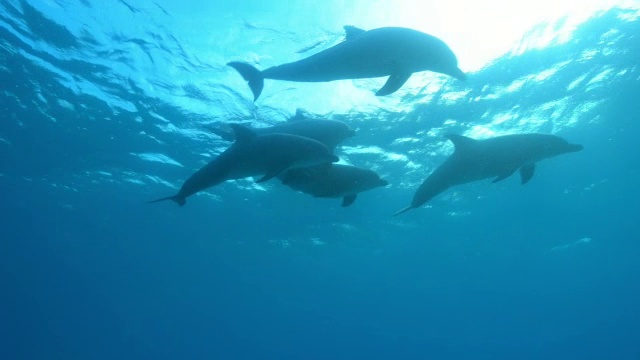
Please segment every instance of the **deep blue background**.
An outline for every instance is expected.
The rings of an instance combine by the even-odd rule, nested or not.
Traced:
[[[566,84],[578,74],[597,74],[602,67],[628,70],[594,90],[579,86],[572,101],[603,101],[582,121],[559,135],[585,146],[585,151],[542,162],[532,182],[521,188],[516,178],[498,184],[478,183],[459,188],[459,196],[439,198],[431,206],[394,219],[389,216],[408,202],[414,190],[395,187],[364,193],[351,208],[341,209],[338,201],[313,199],[273,185],[265,191],[250,191],[226,184],[213,191],[222,201],[196,196],[183,209],[168,204],[148,205],[143,202],[168,189],[159,185],[142,186],[99,178],[94,171],[159,170],[127,155],[156,146],[133,138],[143,125],[122,122],[127,115],[109,114],[111,120],[79,123],[89,110],[98,120],[107,109],[100,103],[73,112],[77,119],[53,105],[46,113],[61,120],[52,124],[32,105],[34,82],[48,89],[43,96],[81,102],[76,96],[58,85],[52,76],[3,47],[3,87],[0,135],[11,144],[0,147],[0,226],[0,359],[173,359],[178,358],[265,359],[638,359],[640,355],[640,232],[640,154],[637,143],[640,97],[638,55],[639,22],[620,22],[615,11],[582,25],[571,44],[502,59],[469,79],[478,84],[469,97],[481,92],[484,83],[499,84],[576,56],[614,26],[624,35],[613,46],[620,53],[570,65],[540,88],[526,88],[490,104],[479,101],[451,109],[417,108],[429,113],[435,126],[451,116],[469,122],[493,106],[533,106],[566,91]],[[392,134],[374,130],[361,133],[359,141],[375,143]],[[22,46],[10,33],[2,29],[3,44]],[[406,121],[397,124],[396,133],[408,132],[412,125]],[[188,160],[190,148],[170,139],[169,146],[180,147]],[[169,115],[177,110],[160,103],[155,110]],[[136,94],[127,96],[140,104],[151,101]],[[189,171],[167,173],[182,179]],[[403,177],[392,171],[392,181]]]

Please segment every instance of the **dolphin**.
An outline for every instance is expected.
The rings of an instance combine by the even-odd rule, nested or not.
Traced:
[[[424,71],[432,71],[448,75],[461,80],[466,80],[466,74],[458,68],[457,58],[450,48],[441,40],[433,36],[412,29],[397,27],[384,27],[366,31],[352,26],[345,26],[346,36],[345,41],[311,56],[295,62],[279,65],[261,71],[249,64],[241,62],[230,62],[226,64],[237,70],[248,83],[256,101],[264,88],[264,79],[282,80],[300,82],[324,82],[337,80],[371,78],[389,76],[384,86],[376,92],[377,97],[394,93],[408,80],[412,73]]]
[[[282,181],[282,183],[294,189],[316,197],[329,198],[343,198],[342,205],[344,207],[350,206],[356,199],[358,193],[379,187],[383,187],[389,184],[386,180],[380,178],[378,174],[371,170],[348,165],[334,164],[323,164],[311,167],[291,169],[279,176]]]
[[[232,124],[236,140],[229,148],[196,172],[184,182],[177,194],[147,202],[153,203],[171,199],[181,206],[185,204],[187,197],[205,189],[231,179],[238,179],[253,176],[263,176],[256,182],[264,182],[291,168],[311,166],[339,161],[338,157],[332,154],[326,146],[319,142],[308,138],[286,134],[274,134],[258,135],[249,129],[240,125]]]
[[[398,215],[421,206],[434,197],[452,186],[468,183],[489,178],[494,178],[493,183],[506,179],[519,169],[522,184],[526,183],[533,177],[535,170],[535,163],[541,160],[567,153],[582,151],[583,145],[572,144],[557,136],[544,134],[516,134],[495,137],[483,140],[477,140],[459,135],[447,135],[448,139],[454,144],[455,149],[453,154],[427,177],[417,190],[410,205],[393,214]]]
[[[333,151],[337,145],[346,139],[355,135],[355,131],[343,122],[335,120],[317,119],[313,119],[307,118],[299,108],[295,115],[286,122],[272,126],[263,128],[253,128],[254,132],[259,135],[279,133],[296,135],[313,139],[322,143]],[[225,140],[230,141],[234,141],[234,132],[219,128],[210,128],[211,131]]]

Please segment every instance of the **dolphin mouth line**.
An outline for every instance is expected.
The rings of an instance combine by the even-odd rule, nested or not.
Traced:
[[[582,151],[584,148],[584,146],[579,144],[570,144],[569,148],[569,152],[575,152]]]
[[[468,76],[467,74],[460,69],[458,68],[456,68],[453,73],[449,74],[450,75],[455,78],[461,81],[466,81]]]

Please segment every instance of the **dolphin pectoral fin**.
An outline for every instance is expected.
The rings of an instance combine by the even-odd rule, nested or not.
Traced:
[[[357,194],[350,194],[343,197],[342,207],[347,207],[353,204],[354,201],[356,200]]]
[[[245,81],[247,81],[250,88],[254,96],[254,102],[258,99],[264,86],[264,77],[261,71],[249,64],[241,62],[229,62],[227,65],[232,67],[238,71]]]
[[[278,179],[282,181],[280,182],[284,185],[289,185],[292,181],[292,174],[290,170],[287,170],[277,175]]]
[[[281,166],[272,168],[267,171],[264,176],[262,176],[258,181],[257,179],[256,183],[261,183],[269,180],[277,176],[285,171],[288,167],[288,165],[284,165],[286,166]]]
[[[414,206],[412,205],[410,205],[406,207],[402,209],[401,209],[392,215],[395,216],[396,216],[404,213],[410,210],[414,209]]]
[[[172,195],[174,196],[169,196],[149,201],[145,202],[149,204],[169,200],[171,200],[175,202],[180,206],[184,206],[186,202],[185,198],[178,195]]]
[[[516,169],[514,169],[505,172],[496,177],[493,181],[493,183],[496,183],[505,179],[509,177],[514,173]]]
[[[262,177],[255,182],[257,183],[261,183],[269,180],[273,178],[279,174],[279,172],[276,173],[270,172],[268,173],[267,173]]]
[[[398,90],[404,83],[408,80],[412,73],[410,72],[397,72],[391,74],[388,79],[384,86],[376,92],[376,96],[383,96],[391,94]]]
[[[521,184],[526,184],[533,176],[535,172],[535,163],[530,163],[532,164],[527,164],[521,167],[520,170],[521,180]]]

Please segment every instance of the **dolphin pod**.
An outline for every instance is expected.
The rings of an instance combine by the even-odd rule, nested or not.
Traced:
[[[427,177],[417,190],[410,205],[398,211],[394,215],[398,215],[421,206],[450,187],[488,178],[494,178],[493,183],[506,179],[519,169],[522,184],[527,183],[534,175],[536,162],[559,155],[583,150],[583,145],[571,144],[558,136],[543,134],[517,134],[500,136],[483,140],[477,140],[459,135],[447,135],[455,148],[453,154]]]
[[[341,43],[301,60],[272,67],[261,71],[249,64],[235,61],[227,64],[237,70],[248,84],[254,96],[254,101],[258,99],[264,87],[264,79],[281,80],[300,82],[325,82],[337,80],[372,78],[389,76],[383,87],[376,92],[377,96],[389,95],[398,90],[414,72],[431,71],[448,75],[461,80],[467,79],[465,73],[458,68],[457,58],[450,48],[441,40],[433,36],[411,29],[396,27],[384,27],[366,31],[352,26],[345,26],[346,39]]]
[[[259,183],[277,176],[283,184],[295,190],[320,198],[342,198],[342,207],[351,206],[359,193],[390,184],[373,171],[348,165],[333,164],[339,160],[333,152],[337,145],[356,133],[341,121],[318,119],[307,119],[299,109],[295,116],[286,122],[265,128],[250,129],[238,124],[231,124],[232,133],[216,127],[210,130],[225,140],[235,141],[228,149],[189,177],[176,194],[148,202],[171,200],[183,206],[189,196],[230,179],[260,176]],[[399,89],[414,72],[431,71],[448,75],[464,81],[467,75],[458,68],[456,57],[447,45],[439,39],[412,29],[394,27],[380,28],[366,31],[347,25],[346,41],[301,60],[273,67],[261,71],[246,63],[232,62],[227,64],[239,72],[249,85],[256,101],[260,95],[266,79],[306,82],[319,82],[389,76],[384,86],[375,93],[379,96],[388,95]],[[454,144],[454,152],[424,180],[415,193],[410,205],[393,214],[398,215],[420,207],[439,194],[454,186],[490,178],[497,182],[507,178],[519,170],[522,185],[526,183],[534,176],[536,162],[552,157],[582,150],[582,145],[572,144],[557,136],[531,133],[499,136],[482,140],[478,140],[460,135],[447,135],[448,139]]]

